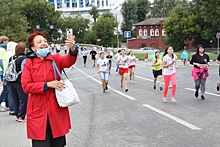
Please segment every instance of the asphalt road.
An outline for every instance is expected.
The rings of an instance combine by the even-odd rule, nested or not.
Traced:
[[[126,94],[119,86],[119,76],[113,69],[109,79],[109,90],[103,94],[100,82],[100,78],[92,64],[89,58],[87,67],[83,67],[82,59],[80,56],[77,62],[73,68],[66,70],[80,97],[81,101],[80,103],[69,108],[71,113],[72,128],[67,136],[67,147],[220,147],[220,94],[216,90],[216,83],[219,79],[218,74],[218,65],[212,61],[210,68],[210,76],[207,80],[206,94],[205,95],[206,99],[203,101],[199,98],[194,98],[194,82],[191,76],[191,66],[184,66],[180,62],[180,68],[177,72],[177,92],[176,97],[177,103],[173,104],[170,99],[171,88],[169,91],[167,104],[162,103],[163,93],[158,89],[153,91],[152,73],[150,65],[152,63],[145,61],[137,61],[135,84],[129,83],[129,90]],[[16,122],[14,116],[9,116],[7,112],[2,112],[0,115],[0,147],[27,147],[31,146],[31,141],[27,139],[26,134],[25,122],[21,123]]]

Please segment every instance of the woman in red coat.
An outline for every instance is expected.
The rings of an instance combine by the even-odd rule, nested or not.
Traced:
[[[29,94],[28,102],[27,107],[27,135],[29,139],[32,139],[32,147],[64,147],[66,144],[65,133],[66,135],[71,127],[69,112],[67,108],[62,108],[58,105],[55,94],[55,88],[60,89],[64,89],[64,83],[59,81],[60,79],[54,81],[54,71],[52,65],[52,61],[55,61],[60,71],[61,71],[65,68],[71,67],[76,61],[78,52],[78,47],[75,46],[74,36],[72,39],[67,38],[65,41],[65,45],[69,47],[69,52],[67,56],[62,56],[58,54],[51,55],[48,48],[49,48],[46,35],[43,32],[35,31],[29,36],[28,41],[29,47],[32,52],[27,58],[23,68],[21,81],[22,83],[22,87],[25,93]],[[59,77],[57,73],[57,77]]]

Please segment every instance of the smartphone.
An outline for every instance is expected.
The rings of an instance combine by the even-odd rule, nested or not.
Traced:
[[[73,35],[73,30],[71,29],[66,29],[67,38],[68,38],[72,39]]]

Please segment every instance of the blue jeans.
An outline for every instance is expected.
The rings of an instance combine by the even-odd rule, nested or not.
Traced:
[[[5,85],[3,85],[3,90],[0,97],[0,103],[3,102],[4,102],[6,103],[6,107],[9,107],[9,109],[11,112],[14,111],[14,108],[12,96],[10,91],[10,87],[8,83]]]

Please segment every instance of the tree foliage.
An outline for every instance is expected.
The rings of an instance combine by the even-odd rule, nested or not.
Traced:
[[[94,26],[92,28],[93,31],[95,32],[97,39],[101,39],[100,45],[101,44],[107,46],[111,46],[116,44],[116,36],[114,34],[114,29],[117,25],[116,21],[112,18],[106,17],[105,19],[102,15],[95,24],[94,22]]]
[[[215,40],[216,29],[218,25],[217,23],[216,26],[214,21],[219,21],[219,18],[215,17],[216,20],[212,20],[211,17],[207,23],[204,19],[208,19],[207,16],[202,16],[206,14],[201,15],[201,11],[197,11],[204,6],[194,2],[189,2],[184,5],[178,6],[177,6],[173,9],[169,17],[164,24],[167,36],[161,40],[166,44],[170,44],[173,45],[176,50],[182,49],[188,40],[192,40],[194,45],[195,46],[199,44],[203,44],[206,47],[211,47],[210,40]]]
[[[140,22],[145,20],[148,13],[149,13],[150,3],[148,0],[136,0],[137,6],[137,22]]]
[[[113,13],[109,11],[105,12],[100,16],[102,16],[105,18],[108,17],[114,19],[115,19],[115,17]]]
[[[137,16],[138,18],[137,11],[137,4],[135,0],[127,0],[123,3],[122,4],[121,12],[122,14],[123,20],[121,28],[122,32],[127,31],[131,31],[132,29],[133,24],[137,22]]]
[[[17,42],[22,41],[26,41],[27,39],[27,32],[26,34],[27,28],[27,22],[26,18],[22,15],[20,10],[21,4],[16,0],[1,0],[0,3],[1,7],[0,12],[0,36],[3,35],[8,36],[10,40]]]
[[[74,34],[76,38],[75,38],[77,42],[83,42],[83,39],[86,32],[89,28],[90,19],[86,19],[79,15],[75,15],[77,16],[70,16],[63,18],[61,30],[62,30],[64,39],[66,38],[66,29],[68,28],[72,28],[73,30],[73,36]]]
[[[89,12],[89,14],[93,17],[94,21],[95,23],[96,21],[99,16],[99,12],[96,6],[92,6],[92,7]]]
[[[55,11],[55,8],[50,3],[45,1],[46,0],[27,0],[26,2],[25,0],[22,10],[23,15],[27,18],[29,25],[28,31],[29,33],[33,31],[36,27],[36,25],[38,25],[40,26],[40,30],[46,34],[48,38],[49,41],[55,40],[59,38],[61,34],[58,31],[61,26],[60,17],[61,19],[61,12],[57,11]],[[54,29],[50,29],[50,25],[54,25]]]
[[[161,18],[169,17],[170,15],[170,13],[174,7],[179,6],[184,6],[186,4],[187,0],[154,0],[154,2],[152,3],[150,15],[147,17],[152,18],[158,18],[163,17]]]

